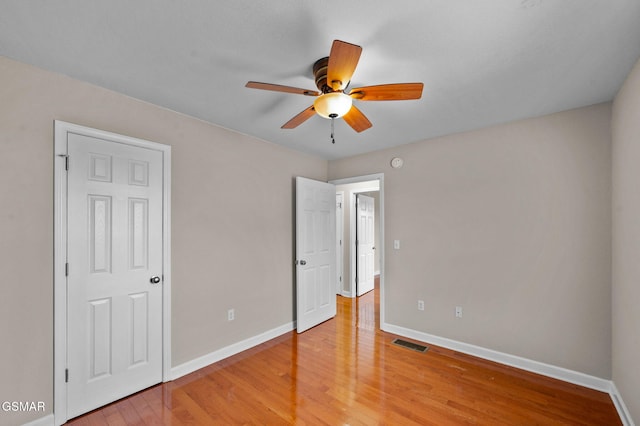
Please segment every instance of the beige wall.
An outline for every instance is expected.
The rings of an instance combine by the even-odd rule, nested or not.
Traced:
[[[385,172],[385,282],[387,323],[500,351],[608,379],[611,365],[611,217],[610,213],[611,183],[610,122],[611,105],[607,103],[466,133],[448,136],[332,162],[329,166],[329,179]],[[405,167],[395,170],[388,164],[394,156],[404,157]],[[463,319],[455,319],[455,305],[463,306]],[[417,311],[417,299],[425,300],[425,312]],[[401,250],[393,250],[394,239],[401,240]]]
[[[57,119],[171,145],[173,174],[172,193],[173,308],[172,353],[174,366],[290,322],[294,319],[292,293],[293,272],[292,201],[293,178],[296,174],[326,181],[328,162],[301,154],[59,75],[41,70],[0,57],[0,270],[2,274],[0,299],[0,401],[44,401],[50,414],[53,401],[53,271],[53,121]],[[0,412],[0,424],[15,424],[41,417],[44,413],[12,414]],[[235,307],[237,319],[230,323],[226,321],[226,310]]]
[[[640,422],[640,369],[638,365],[640,350],[640,62],[638,62],[616,97],[613,106],[612,122],[613,148],[613,316],[613,380],[636,423]]]

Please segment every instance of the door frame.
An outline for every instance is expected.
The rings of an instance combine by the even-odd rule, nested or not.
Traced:
[[[336,186],[341,185],[379,180],[379,218],[377,218],[380,241],[379,253],[380,259],[380,326],[383,331],[385,327],[385,259],[384,215],[384,173],[373,174],[332,180],[328,181]],[[355,228],[354,224],[356,219],[355,209],[353,207],[355,204],[355,192],[351,194],[349,202],[352,207],[350,209],[350,233],[351,241],[348,243],[352,245],[355,240]],[[355,276],[355,269],[357,266],[357,260],[355,257],[355,250],[351,250],[351,254],[350,267],[351,275],[350,279],[353,280]],[[371,192],[365,188],[356,192]],[[356,292],[355,285],[352,294]]]
[[[67,174],[66,170],[67,158],[67,134],[72,133],[106,140],[111,142],[160,151],[163,155],[163,217],[162,222],[163,234],[162,251],[163,255],[162,326],[162,382],[170,381],[171,359],[171,192],[171,150],[170,146],[78,125],[55,119],[54,124],[54,319],[54,351],[53,355],[54,375],[54,424],[61,425],[67,421],[66,363],[67,359],[67,288],[66,268],[67,256]]]

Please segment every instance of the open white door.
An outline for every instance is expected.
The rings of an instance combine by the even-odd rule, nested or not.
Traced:
[[[300,333],[336,316],[336,296],[335,291],[336,265],[335,242],[336,198],[334,185],[297,176],[296,181],[296,280],[297,332]]]
[[[374,251],[375,237],[375,203],[374,198],[360,194],[357,194],[357,255],[358,281],[357,296],[360,296],[374,289],[374,280],[375,268],[374,261],[375,255]]]

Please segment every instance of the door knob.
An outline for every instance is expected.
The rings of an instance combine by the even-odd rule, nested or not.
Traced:
[[[300,260],[300,265],[306,265],[306,261],[304,260]]]
[[[154,276],[150,278],[150,282],[153,284],[157,284],[160,283],[161,279],[159,276]]]

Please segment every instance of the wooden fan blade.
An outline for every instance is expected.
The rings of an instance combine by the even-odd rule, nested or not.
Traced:
[[[310,118],[315,114],[315,110],[313,106],[311,106],[295,116],[281,127],[283,129],[291,129],[295,128]]]
[[[352,89],[349,95],[354,99],[365,101],[378,101],[401,100],[412,100],[421,98],[423,89],[423,83],[398,83],[396,84],[388,84],[364,87]]]
[[[342,117],[355,131],[359,133],[372,127],[372,123],[368,119],[356,106],[352,106],[348,113]]]
[[[318,96],[320,93],[316,91],[299,88],[288,86],[266,83],[257,82],[253,81],[249,81],[245,86],[245,87],[249,88],[265,90],[298,94],[310,96]]]
[[[327,84],[334,90],[344,90],[351,79],[359,60],[362,51],[362,47],[339,40],[334,40],[330,54],[327,69]]]

